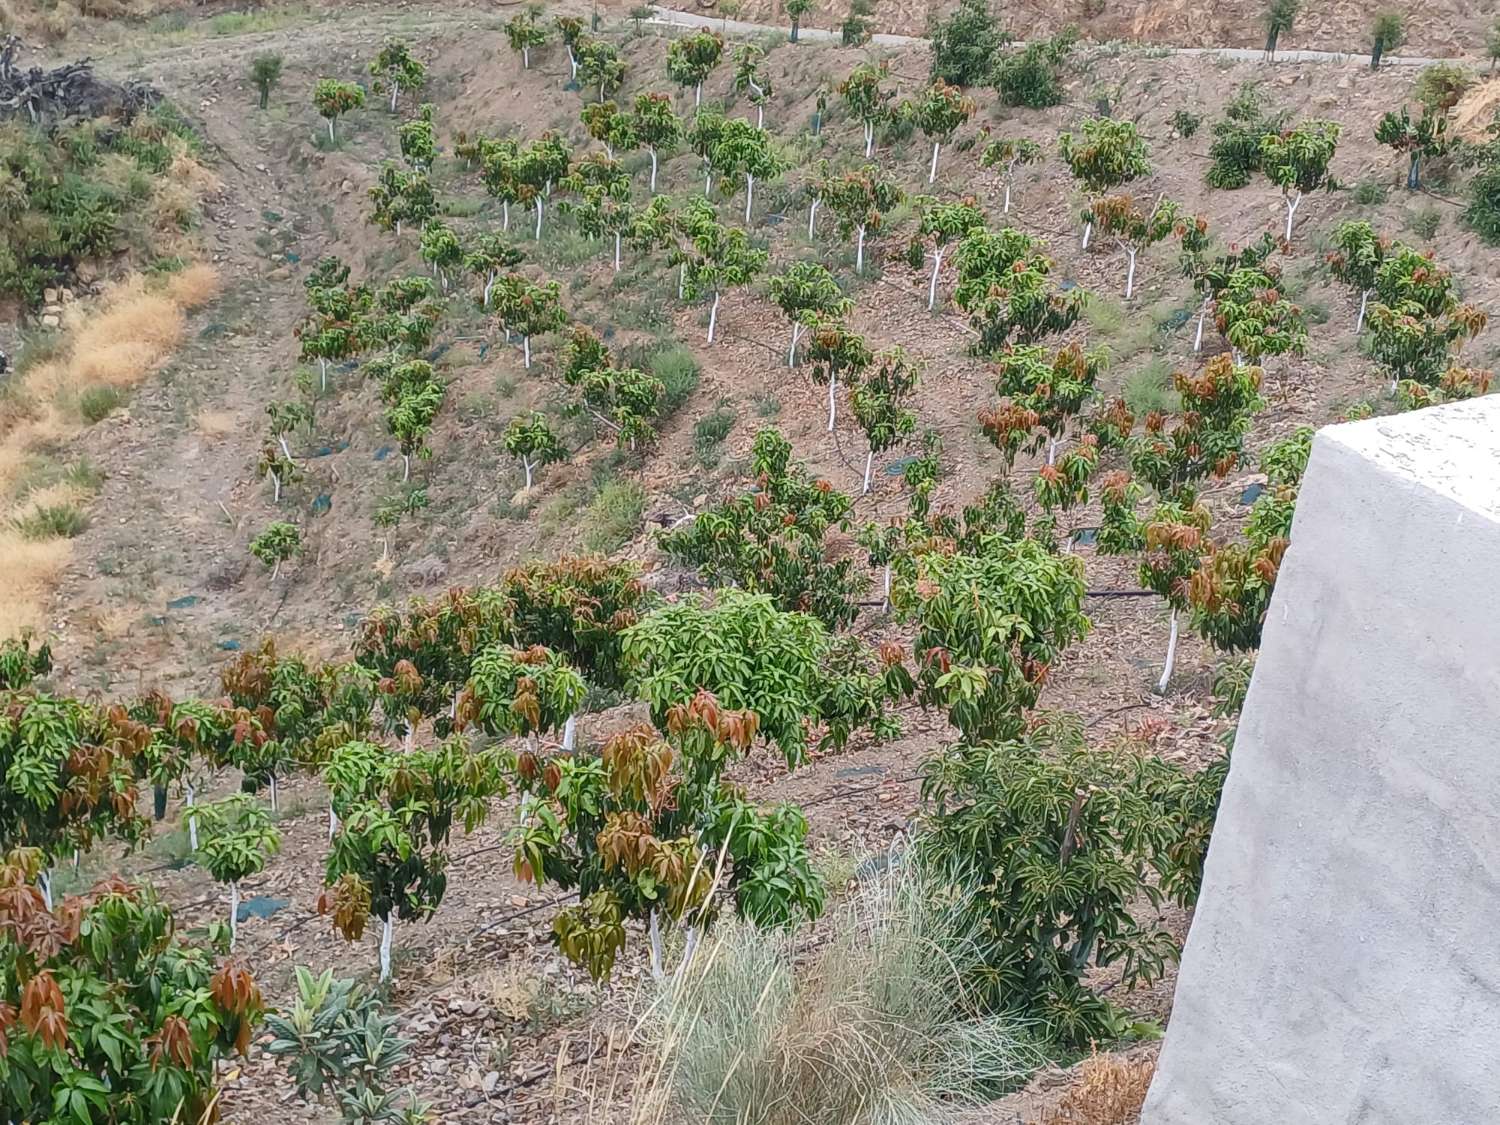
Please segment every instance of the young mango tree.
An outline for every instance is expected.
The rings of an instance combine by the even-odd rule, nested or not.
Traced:
[[[795,367],[798,341],[802,330],[817,322],[819,318],[842,319],[853,309],[853,302],[845,296],[832,274],[821,263],[799,260],[768,280],[768,294],[792,324],[792,333],[787,362],[788,367]]]
[[[464,249],[455,231],[446,223],[440,220],[431,220],[424,226],[420,244],[420,255],[432,268],[442,290],[447,292],[452,274],[460,268],[464,260]]]
[[[1178,233],[1182,248],[1181,259],[1183,275],[1191,279],[1194,289],[1202,296],[1193,349],[1195,354],[1201,351],[1205,320],[1215,301],[1236,271],[1243,268],[1258,269],[1274,273],[1274,267],[1268,263],[1281,244],[1271,232],[1264,232],[1260,239],[1241,248],[1231,246],[1226,254],[1210,255],[1213,244],[1206,218],[1199,216],[1179,223]]]
[[[917,239],[912,242],[912,265],[921,264],[916,255],[930,256],[934,262],[930,276],[927,308],[930,312],[935,308],[939,275],[943,258],[951,245],[985,226],[985,216],[974,197],[968,196],[956,201],[945,201],[923,196],[916,201],[919,213]],[[931,243],[931,250],[924,250],[923,239]]]
[[[989,142],[982,151],[980,161],[981,167],[1001,169],[1004,185],[1004,198],[1002,214],[1008,214],[1011,207],[1013,188],[1018,167],[1039,162],[1044,157],[1044,149],[1037,142],[1023,138],[1001,138]]]
[[[1150,173],[1151,169],[1147,149],[1134,123],[1105,117],[1095,117],[1085,120],[1081,128],[1081,138],[1066,131],[1058,137],[1059,152],[1074,178],[1092,201]],[[1092,221],[1087,221],[1082,240],[1082,249],[1087,250],[1093,228]]]
[[[412,168],[419,171],[430,171],[437,152],[437,143],[434,119],[434,107],[429,103],[421,106],[417,117],[400,125],[397,130],[400,149],[403,157]]]
[[[572,153],[566,141],[550,131],[544,133],[534,142],[520,152],[516,170],[516,177],[520,187],[519,194],[524,202],[528,198],[534,203],[536,214],[534,238],[539,241],[541,237],[545,198],[551,195],[553,187],[568,174]]]
[[[1331,191],[1338,187],[1328,168],[1336,150],[1341,128],[1336,122],[1315,119],[1302,122],[1291,130],[1263,137],[1261,145],[1261,168],[1266,177],[1281,190],[1287,209],[1285,240],[1291,242],[1295,214],[1305,194],[1319,189]]]
[[[536,11],[528,9],[512,17],[503,27],[510,48],[521,55],[523,62],[523,69],[529,69],[530,61],[530,51],[543,45],[546,40],[546,32],[544,27],[538,23]]]
[[[738,119],[732,119],[724,122],[708,152],[708,160],[711,173],[725,179],[743,177],[747,193],[744,222],[750,223],[756,179],[769,180],[780,174],[785,165],[777,152],[769,134],[761,128]]]
[[[1392,391],[1406,381],[1430,388],[1437,386],[1453,364],[1456,352],[1483,329],[1488,319],[1484,313],[1459,301],[1452,272],[1438,265],[1431,257],[1399,243],[1389,250],[1376,272],[1375,303],[1370,312],[1372,331],[1372,355],[1392,373]]]
[[[1018,230],[1005,228],[998,232],[978,227],[963,237],[955,254],[958,276],[953,296],[955,304],[967,314],[979,337],[973,347],[976,354],[995,356],[1012,343],[1029,343],[1071,327],[1082,313],[1088,295],[1080,288],[1060,292],[1051,288],[1050,277],[1053,263],[1037,242]]]
[[[388,38],[374,60],[370,63],[369,72],[375,79],[374,89],[377,94],[382,94],[388,89],[390,94],[389,111],[395,114],[400,96],[404,93],[413,93],[422,87],[426,80],[426,66],[413,56],[408,46],[398,39]]]
[[[783,0],[782,11],[790,21],[789,42],[798,43],[801,23],[802,19],[811,11],[814,5],[812,0]]]
[[[726,226],[700,213],[691,220],[686,243],[675,252],[675,263],[683,267],[680,283],[682,293],[690,300],[712,293],[712,300],[706,343],[713,344],[721,298],[724,290],[751,284],[765,269],[769,261],[769,252],[754,248],[744,229]]]
[[[838,93],[844,98],[852,113],[862,124],[864,131],[864,158],[869,160],[873,153],[875,133],[877,127],[890,119],[894,92],[883,88],[881,84],[888,74],[888,65],[883,62],[879,64],[863,63],[856,66],[838,87]]]
[[[915,104],[913,116],[917,126],[933,144],[928,183],[935,183],[941,146],[951,141],[958,129],[973,116],[977,107],[974,99],[965,94],[959,87],[950,85],[938,77]]]
[[[1380,268],[1391,245],[1389,240],[1378,234],[1368,222],[1351,220],[1342,223],[1335,229],[1332,240],[1336,249],[1326,255],[1331,275],[1360,294],[1360,302],[1356,325],[1356,336],[1362,332],[1369,299],[1375,287]]]
[[[315,84],[313,99],[315,110],[326,120],[330,145],[336,142],[335,122],[338,118],[364,105],[365,95],[363,88],[354,83],[324,77]]]
[[[520,146],[513,140],[501,140],[486,143],[479,157],[481,180],[486,192],[502,204],[502,231],[509,233],[510,205],[522,203],[527,196],[523,176],[522,152]]]
[[[525,258],[524,253],[493,231],[486,231],[473,236],[463,256],[462,267],[482,282],[481,308],[488,311],[495,286],[502,273],[520,264]]]
[[[177,922],[149,885],[136,887],[114,877],[52,909],[30,885],[40,874],[42,857],[33,849],[16,849],[0,858],[0,895],[7,905],[0,933],[0,1063],[8,1107],[23,1107],[27,1119],[121,1125],[132,1122],[199,1121],[212,1119],[221,1094],[215,1087],[220,1062],[236,1052],[245,1058],[264,1012],[261,994],[250,974],[234,959],[217,965],[210,949],[183,943]]]
[[[980,412],[979,419],[983,431],[1005,456],[1008,470],[1019,451],[1034,453],[1046,442],[1048,450],[1047,464],[1053,464],[1058,446],[1073,419],[1079,416],[1096,391],[1098,380],[1108,362],[1103,352],[1086,352],[1076,342],[1052,352],[1040,345],[1013,345],[995,357],[996,389],[1003,399],[998,408]]]
[[[630,120],[631,133],[648,152],[651,160],[651,172],[648,190],[654,195],[656,191],[659,160],[660,155],[668,153],[680,143],[683,137],[683,127],[672,106],[670,96],[658,93],[640,93],[634,100]]]
[[[560,38],[564,45],[568,55],[570,66],[570,81],[576,83],[578,79],[578,64],[577,47],[585,32],[585,23],[581,18],[570,16],[559,16],[554,19]]]
[[[418,171],[405,172],[390,162],[383,166],[375,184],[367,191],[373,207],[369,221],[386,231],[393,231],[399,238],[406,223],[421,227],[437,215],[437,203],[428,174]]]
[[[1451,146],[1447,134],[1447,114],[1426,104],[1421,115],[1415,122],[1411,119],[1408,107],[1403,106],[1399,115],[1388,111],[1377,124],[1374,135],[1377,142],[1407,155],[1408,163],[1406,186],[1408,190],[1419,190],[1421,186],[1420,171],[1422,161],[1440,158],[1448,152]]]
[[[608,95],[619,90],[623,84],[627,65],[618,55],[617,49],[610,43],[594,38],[584,38],[575,47],[577,66],[576,78],[582,84],[592,87],[598,86],[598,102],[603,103]]]
[[[507,453],[521,461],[525,477],[524,488],[529,492],[533,484],[533,472],[536,467],[567,459],[567,450],[549,425],[545,416],[539,412],[533,412],[528,415],[514,417],[503,433],[502,442]]]
[[[1128,195],[1114,195],[1094,200],[1089,209],[1089,222],[1097,226],[1102,233],[1111,237],[1126,254],[1128,262],[1124,296],[1128,301],[1133,294],[1137,257],[1140,252],[1169,237],[1176,231],[1179,220],[1179,207],[1173,202],[1160,196],[1149,211],[1143,209],[1134,198]]]
[[[602,240],[613,237],[613,268],[617,273],[621,267],[621,249],[623,237],[635,221],[635,214],[630,205],[630,177],[623,167],[611,158],[595,154],[577,163],[558,186],[578,197],[575,201],[565,201],[560,205],[564,213],[572,213],[580,232],[591,239]]]
[[[238,935],[240,882],[263,871],[269,857],[275,855],[280,846],[280,834],[272,824],[268,810],[249,794],[239,793],[218,802],[198,806],[196,814],[201,834],[199,854],[202,864],[216,882],[226,885],[229,890],[229,949],[233,951]]]
[[[250,553],[272,571],[271,578],[273,582],[278,578],[282,565],[302,551],[300,531],[295,525],[282,521],[275,521],[268,525],[250,543]]]
[[[851,408],[867,439],[867,457],[863,476],[862,495],[869,494],[874,457],[908,439],[915,429],[915,415],[907,405],[919,382],[921,366],[899,346],[876,354],[868,373],[851,391]]]
[[[852,387],[858,385],[864,373],[874,360],[874,356],[863,336],[851,330],[845,320],[816,315],[809,324],[809,342],[806,355],[815,382],[827,382],[829,413],[827,431],[834,432],[836,417],[837,389],[841,381]]]
[[[512,296],[508,291],[500,307],[500,314],[509,329],[522,337],[524,366],[528,371],[531,366],[531,342],[533,337],[562,329],[568,322],[569,316],[561,303],[561,284],[555,280],[536,284],[527,282]]]
[[[606,158],[615,160],[616,149],[627,152],[636,147],[637,143],[633,128],[632,118],[621,110],[612,100],[586,105],[580,113],[580,120],[589,136],[604,146]]]
[[[1278,278],[1260,268],[1242,268],[1234,271],[1216,297],[1214,306],[1216,326],[1234,351],[1235,362],[1259,363],[1265,357],[1304,354],[1308,336],[1304,315],[1300,307],[1286,298],[1280,291]]]
[[[820,196],[838,220],[841,237],[847,238],[852,233],[856,235],[856,273],[863,273],[865,237],[868,231],[879,230],[883,215],[897,206],[905,197],[901,188],[893,181],[884,177],[874,165],[868,165],[863,168],[834,177],[821,186]]]
[[[669,45],[666,58],[667,77],[684,89],[691,86],[694,90],[694,109],[701,108],[703,83],[720,62],[724,49],[724,38],[716,32],[701,30],[676,39]]]
[[[762,65],[766,57],[766,50],[756,43],[747,43],[735,49],[733,57],[735,72],[733,83],[735,90],[748,96],[751,102],[756,108],[756,129],[764,128],[764,108],[774,94],[772,83],[769,75]]]

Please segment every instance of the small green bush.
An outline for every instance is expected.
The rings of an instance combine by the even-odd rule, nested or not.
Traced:
[[[62,503],[40,507],[14,520],[14,526],[25,539],[36,541],[57,538],[73,538],[83,533],[89,525],[88,516],[73,504]]]
[[[1374,180],[1363,180],[1354,186],[1352,193],[1356,203],[1365,206],[1374,206],[1384,203],[1387,197],[1388,189],[1386,185]]]
[[[734,427],[736,416],[732,410],[722,406],[695,423],[693,434],[695,455],[704,469],[714,468],[721,459],[723,443]]]
[[[1223,190],[1231,190],[1246,186],[1261,167],[1262,142],[1265,137],[1279,132],[1286,115],[1280,112],[1272,114],[1267,112],[1258,88],[1246,84],[1226,107],[1224,118],[1212,125],[1213,140],[1209,148],[1210,168],[1206,175],[1208,186]]]
[[[998,52],[1008,41],[1009,37],[997,23],[989,8],[988,0],[961,0],[958,7],[946,20],[931,16],[929,23],[932,57],[931,77],[962,87],[983,85],[989,78]]]
[[[1445,112],[1452,108],[1474,82],[1474,76],[1464,67],[1449,63],[1437,63],[1423,69],[1413,88],[1413,96],[1419,104],[1430,107],[1437,112]]]
[[[1003,105],[1041,109],[1060,104],[1063,99],[1061,69],[1077,40],[1077,29],[1069,26],[1053,38],[1030,43],[1020,50],[1003,56],[996,64],[992,82]]]
[[[1438,208],[1429,206],[1408,212],[1406,218],[1406,227],[1423,240],[1431,240],[1440,228],[1443,216]]]
[[[1479,172],[1472,180],[1469,191],[1469,202],[1464,212],[1464,222],[1489,245],[1500,245],[1500,163],[1494,163]]]
[[[78,407],[80,415],[91,424],[101,421],[118,407],[122,398],[121,392],[116,388],[105,385],[97,385],[86,388],[79,396]]]
[[[691,350],[682,344],[673,343],[664,346],[652,353],[648,362],[649,372],[662,381],[664,388],[659,416],[663,419],[671,417],[687,400],[697,388],[700,378],[700,367]]]
[[[1202,116],[1189,110],[1180,108],[1174,112],[1171,121],[1172,126],[1179,136],[1185,139],[1191,138],[1198,130],[1202,121]]]
[[[587,550],[602,554],[612,554],[632,539],[639,530],[646,499],[644,491],[637,482],[626,480],[612,480],[605,484],[595,496],[582,515],[581,521],[585,527],[583,542]]]
[[[1172,375],[1170,366],[1165,359],[1155,358],[1129,374],[1126,379],[1122,393],[1127,405],[1138,419],[1153,411],[1171,413],[1177,406],[1176,395],[1172,386]]]

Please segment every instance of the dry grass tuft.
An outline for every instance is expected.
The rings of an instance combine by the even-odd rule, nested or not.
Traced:
[[[0,567],[5,575],[5,596],[0,598],[0,637],[12,637],[26,629],[44,632],[47,624],[44,609],[49,595],[72,557],[71,541],[65,538],[52,538],[38,541],[28,540],[7,523],[0,531]]]
[[[222,280],[218,272],[211,265],[199,262],[188,266],[170,277],[166,286],[167,295],[188,310],[194,310],[206,304],[222,292]]]
[[[1043,1119],[1040,1125],[1136,1125],[1155,1069],[1155,1058],[1094,1054],[1078,1067],[1078,1079],[1062,1098],[1056,1109]]]
[[[233,434],[238,428],[236,416],[232,412],[224,411],[204,410],[197,415],[196,423],[199,434],[211,440],[218,440]]]

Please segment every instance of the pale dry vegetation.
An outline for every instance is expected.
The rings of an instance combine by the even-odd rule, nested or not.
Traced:
[[[1094,1054],[1077,1068],[1077,1079],[1064,1095],[1056,1108],[1043,1118],[1039,1125],[1133,1125],[1137,1122],[1155,1070],[1155,1058]]]

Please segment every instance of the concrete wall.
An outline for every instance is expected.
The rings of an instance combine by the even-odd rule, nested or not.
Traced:
[[[1317,437],[1296,512],[1291,546],[1275,590],[1206,867],[1202,898],[1188,939],[1165,1043],[1142,1125],[1300,1125],[1304,1123],[1407,1125],[1500,1124],[1500,395],[1488,399],[1325,429]]]

